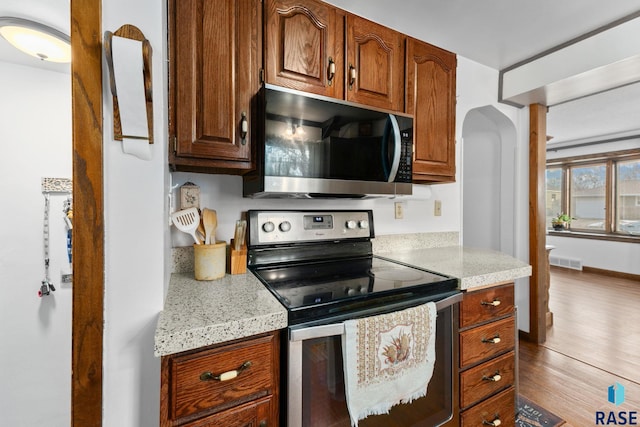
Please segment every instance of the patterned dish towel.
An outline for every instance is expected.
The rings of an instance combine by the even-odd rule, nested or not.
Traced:
[[[435,361],[435,343],[436,309],[434,302],[403,310],[367,318],[345,321],[345,331],[342,337],[343,359],[345,378],[345,393],[352,426],[357,427],[358,421],[368,416],[388,413],[392,406],[401,403],[407,403],[426,395],[427,387],[432,375]]]

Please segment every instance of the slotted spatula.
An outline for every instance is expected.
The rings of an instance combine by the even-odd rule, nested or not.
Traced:
[[[200,215],[196,207],[192,207],[190,208],[174,212],[171,216],[173,224],[180,230],[192,236],[196,244],[201,244],[195,233],[199,223],[200,223]]]

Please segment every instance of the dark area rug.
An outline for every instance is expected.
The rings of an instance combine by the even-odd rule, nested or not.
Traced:
[[[541,407],[520,395],[518,397],[518,414],[516,420],[516,427],[556,427],[565,424],[565,421],[556,415]]]

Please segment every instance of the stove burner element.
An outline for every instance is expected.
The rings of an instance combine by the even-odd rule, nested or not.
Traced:
[[[249,269],[278,299],[288,310],[290,325],[312,322],[330,318],[353,318],[374,310],[378,312],[396,308],[400,305],[409,306],[442,298],[457,292],[457,280],[449,277],[372,255],[373,220],[371,211],[249,211]]]

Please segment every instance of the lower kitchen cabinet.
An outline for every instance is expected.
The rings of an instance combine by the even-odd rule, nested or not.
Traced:
[[[517,382],[516,345],[516,326],[514,296],[514,284],[507,284],[465,293],[460,307],[459,330],[459,377],[460,425],[464,427],[478,427],[492,425],[507,427],[515,425],[516,409],[516,397],[515,386]]]
[[[277,332],[260,336],[162,357],[160,425],[164,427],[176,426],[193,427],[278,426],[279,376],[279,337]]]
[[[483,427],[490,426],[515,427],[515,414],[516,408],[515,403],[516,399],[514,387],[510,387],[502,392],[461,413],[461,427]]]
[[[186,424],[189,427],[266,427],[270,426],[277,427],[278,423],[270,419],[269,413],[273,404],[271,396],[262,399],[238,406],[206,418]]]

